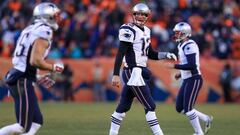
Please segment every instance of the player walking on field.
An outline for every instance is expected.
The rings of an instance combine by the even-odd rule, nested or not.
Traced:
[[[151,43],[150,30],[145,24],[150,14],[150,9],[146,4],[140,3],[134,6],[132,10],[133,23],[124,24],[120,27],[119,32],[119,39],[120,43],[114,66],[114,72],[112,80],[112,85],[119,87],[120,85],[120,79],[119,74],[122,61],[124,61],[124,66],[122,74],[124,82],[120,102],[111,117],[111,125],[109,135],[117,135],[119,131],[120,125],[122,121],[126,114],[126,112],[130,110],[134,98],[135,96],[143,106],[145,111],[147,121],[154,135],[163,135],[163,133],[158,122],[155,112],[156,106],[152,97],[149,89],[148,82],[151,78],[151,73],[147,67],[147,63],[148,59],[156,60],[165,59],[175,59],[176,61],[176,56],[174,54],[166,52],[157,52],[153,50],[150,44]]]
[[[180,64],[169,64],[168,67],[181,70],[180,71],[180,73],[176,74],[175,77],[177,79],[182,78],[183,82],[179,91],[176,102],[176,108],[177,112],[182,113],[183,113],[188,117],[191,124],[195,131],[194,135],[202,135],[204,134],[201,127],[199,120],[199,119],[204,121],[205,123],[205,127],[204,132],[207,133],[210,128],[211,123],[213,119],[213,117],[205,114],[195,109],[194,108],[195,103],[203,83],[203,80],[201,74],[200,67],[199,54],[199,50],[198,46],[195,41],[189,39],[191,36],[191,27],[188,23],[182,22],[176,24],[173,30],[175,34],[174,36],[174,40],[178,43],[178,53]]]
[[[55,4],[49,3],[41,3],[35,7],[33,13],[34,18],[34,22],[23,30],[17,42],[16,47],[12,61],[13,63],[13,68],[9,70],[5,77],[5,81],[9,88],[11,94],[14,99],[15,105],[15,114],[17,119],[17,123],[10,125],[4,127],[0,129],[0,135],[34,135],[39,129],[43,123],[43,118],[38,104],[36,95],[34,89],[33,82],[37,81],[43,85],[47,87],[51,87],[55,82],[47,76],[37,77],[37,70],[40,69],[52,72],[57,72],[61,73],[64,68],[63,64],[61,63],[50,64],[44,60],[48,53],[51,47],[52,36],[54,31],[58,29],[58,24],[61,21],[59,8]]]

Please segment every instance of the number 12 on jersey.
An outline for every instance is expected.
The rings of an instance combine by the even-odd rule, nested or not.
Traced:
[[[150,38],[141,38],[142,42],[142,50],[141,48],[142,52],[142,56],[146,56],[148,54],[149,44]]]

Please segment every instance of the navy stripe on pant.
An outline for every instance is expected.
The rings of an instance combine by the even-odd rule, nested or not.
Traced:
[[[124,85],[122,90],[120,102],[116,110],[117,112],[121,113],[126,112],[129,110],[130,110],[134,97],[136,97],[141,104],[143,105],[146,112],[149,111],[154,111],[156,107],[156,106],[152,97],[151,94],[149,87],[147,83],[148,79],[152,77],[151,76],[150,72],[147,68],[143,68],[142,73],[143,71],[143,77],[146,84],[146,86],[128,86],[127,83],[130,78],[131,74],[131,69],[124,69],[122,73],[123,80],[125,84]]]
[[[192,110],[194,106],[200,90],[202,86],[203,82],[203,80],[201,76],[199,75],[197,75],[187,79],[184,79],[178,94],[176,102],[176,109],[179,113],[183,111],[184,109],[184,113],[185,113]]]
[[[11,86],[10,91],[12,96],[13,96],[15,103],[15,114],[17,118],[17,122],[25,129],[25,132],[28,132],[31,126],[32,122],[34,122],[42,125],[43,123],[43,118],[41,113],[39,107],[33,85],[33,81],[29,79],[25,78],[20,78],[15,85]]]

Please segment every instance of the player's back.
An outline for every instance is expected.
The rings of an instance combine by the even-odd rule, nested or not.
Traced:
[[[30,59],[32,48],[33,45],[36,39],[40,38],[45,39],[49,41],[49,49],[45,52],[45,56],[43,58],[47,55],[48,51],[49,51],[52,38],[52,33],[53,33],[51,28],[45,24],[41,22],[35,22],[27,27],[22,31],[20,36],[17,41],[15,50],[14,52],[12,61],[13,65],[14,68],[22,72],[27,76],[35,78],[37,68],[30,65]]]

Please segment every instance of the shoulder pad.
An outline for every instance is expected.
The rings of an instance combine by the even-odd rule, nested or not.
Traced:
[[[136,32],[133,28],[128,25],[122,25],[119,30],[119,40],[122,41],[131,42],[132,43],[133,42],[135,38]]]
[[[38,26],[33,30],[33,34],[39,37],[40,38],[42,38],[50,41],[51,39],[52,41],[53,31],[49,26],[43,24],[39,26]]]
[[[136,26],[132,23],[128,23],[125,25],[132,27]]]
[[[191,42],[187,43],[185,46],[184,44],[183,50],[185,54],[191,54],[199,52],[198,51],[198,47],[196,43],[194,42]]]
[[[150,31],[152,29],[148,28],[150,27],[144,26],[146,29]]]

